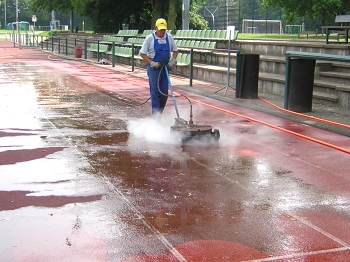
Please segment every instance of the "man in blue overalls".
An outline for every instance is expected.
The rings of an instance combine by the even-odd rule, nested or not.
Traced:
[[[156,31],[146,37],[140,51],[140,55],[147,64],[147,72],[149,80],[152,110],[152,115],[161,114],[165,107],[168,97],[168,81],[166,73],[163,66],[167,66],[170,70],[177,64],[176,58],[178,54],[177,47],[171,34],[166,33],[167,27],[167,21],[161,18],[156,21],[155,27]],[[171,54],[172,52],[172,57],[170,60]]]

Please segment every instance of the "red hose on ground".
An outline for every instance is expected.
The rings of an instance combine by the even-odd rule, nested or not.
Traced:
[[[350,154],[350,150],[340,147],[337,146],[323,141],[310,137],[288,130],[268,123],[239,114],[233,112],[228,110],[211,105],[194,99],[189,99],[192,101],[220,111],[225,113],[243,118],[248,120],[254,122],[265,125],[272,128],[300,137],[319,144],[338,150],[345,153]]]

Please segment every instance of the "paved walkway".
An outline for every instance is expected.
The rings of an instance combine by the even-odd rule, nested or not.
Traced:
[[[40,50],[14,48],[10,42],[0,42],[0,246],[0,261],[280,261],[346,261],[350,255],[350,178],[350,166],[349,111],[314,104],[314,110],[306,116],[284,111],[271,105],[267,101],[282,106],[282,98],[261,94],[254,100],[236,99],[232,89],[225,95],[220,86],[195,80],[193,88],[188,86],[188,79],[171,76],[175,92],[189,98],[192,102],[195,122],[206,123],[220,130],[221,136],[219,143],[204,141],[182,144],[169,132],[175,116],[173,104],[170,99],[161,119],[150,118],[149,92],[145,70],[137,68],[133,73],[130,66],[120,65],[114,67],[59,57]],[[178,98],[180,116],[189,119],[189,104],[186,99]]]

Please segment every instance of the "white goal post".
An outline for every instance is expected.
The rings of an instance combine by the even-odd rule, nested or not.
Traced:
[[[242,33],[247,33],[247,34],[251,33],[270,34],[283,34],[283,29],[281,20],[263,20],[247,19],[243,19],[242,28]]]
[[[285,34],[298,34],[299,31],[302,31],[302,25],[286,25],[285,28]]]

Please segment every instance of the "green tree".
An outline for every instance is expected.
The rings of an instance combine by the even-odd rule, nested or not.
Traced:
[[[73,7],[70,0],[33,0],[31,3],[31,9],[35,11],[36,12],[44,11],[48,12],[55,11],[66,12],[70,12],[70,29],[72,32],[74,28],[73,19]]]
[[[189,26],[190,28],[203,29],[209,29],[208,25],[208,21],[207,21],[197,12],[202,8],[195,1],[191,1],[190,5],[189,16]]]
[[[31,23],[29,24],[33,24],[32,20],[32,16],[35,14],[36,15],[38,19],[38,23],[36,23],[36,25],[39,23],[48,23],[48,16],[46,12],[36,12],[32,9],[31,8],[31,0],[20,0],[22,1],[18,1],[18,7],[19,11],[18,15],[19,21],[25,21]],[[5,11],[5,2],[6,4],[6,24],[11,23],[16,21],[16,1],[14,0],[1,0],[0,3],[0,19],[2,27],[7,28],[7,25],[5,25],[5,19],[4,15]]]
[[[322,24],[326,25],[328,21],[334,20],[334,16],[337,14],[344,14],[350,10],[350,0],[307,0],[309,1],[301,0],[261,0],[264,7],[279,7],[285,9],[286,20],[289,22],[293,22],[294,18],[297,17],[315,18],[321,15]]]
[[[73,10],[73,7],[70,0],[33,0],[31,4],[31,8],[36,11],[40,10],[44,10],[49,11],[49,12],[53,10],[57,11],[66,12]]]
[[[94,31],[99,33],[106,32],[115,32],[125,27],[139,29],[141,30],[154,28],[155,22],[158,18],[165,18],[168,22],[168,29],[173,31],[180,27],[182,23],[182,0],[171,0],[167,1],[159,0],[135,0],[131,1],[111,0],[26,0],[33,1],[31,6],[34,11],[44,10],[48,12],[52,10],[63,12],[74,12],[83,17],[86,17],[87,23],[91,26]],[[200,28],[206,28],[207,24],[203,18],[197,14],[197,6],[194,0],[190,3],[190,25]]]
[[[168,29],[174,31],[179,18],[183,17],[182,16],[178,16],[179,12],[181,9],[182,0],[170,0],[165,2],[161,0],[150,0],[151,5],[152,9],[151,18],[152,16],[151,23],[151,28],[154,28],[156,20],[159,18],[163,18],[167,20],[168,25]]]
[[[140,29],[139,25],[143,25],[144,28],[146,23],[147,25],[151,24],[148,20],[151,7],[148,1],[144,0],[123,1],[109,0],[71,0],[75,12],[83,17],[87,17],[94,31],[99,32],[114,32],[124,28],[122,26],[127,26],[130,28],[136,28]]]

